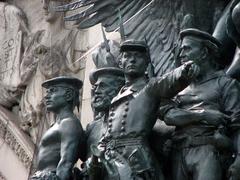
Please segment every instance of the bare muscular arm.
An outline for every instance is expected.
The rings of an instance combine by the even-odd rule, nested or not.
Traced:
[[[78,124],[78,120],[69,118],[67,119],[62,120],[60,127],[61,139],[61,158],[58,164],[56,173],[60,180],[69,180],[71,176],[72,170],[72,169],[78,158],[78,151],[80,151],[79,147],[80,141],[80,139],[85,137],[82,137],[83,133],[82,127],[81,126],[79,122]]]

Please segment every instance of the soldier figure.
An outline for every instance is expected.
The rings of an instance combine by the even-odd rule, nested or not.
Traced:
[[[82,81],[76,78],[67,77],[61,76],[63,77],[57,77],[46,81],[41,85],[47,89],[47,94],[45,97],[47,110],[53,112],[56,116],[56,121],[54,125],[44,134],[41,140],[39,150],[38,157],[38,161],[37,172],[30,178],[33,180],[68,180],[72,179],[72,169],[78,158],[81,154],[77,152],[82,152],[86,149],[83,145],[84,141],[84,133],[80,122],[78,118],[74,115],[73,111],[75,106],[79,106],[79,90],[82,86]]]
[[[196,66],[191,63],[187,63],[174,71],[162,77],[154,79],[148,80],[145,74],[146,69],[150,61],[148,51],[148,47],[144,41],[128,40],[122,43],[120,48],[122,65],[125,76],[125,86],[123,86],[118,95],[112,100],[107,123],[107,131],[102,139],[101,143],[98,147],[99,152],[95,149],[94,153],[102,160],[107,170],[109,178],[122,180],[139,179],[151,180],[156,179],[164,179],[161,170],[148,145],[147,139],[156,121],[156,113],[158,109],[161,98],[171,98],[187,86],[196,73]]]
[[[225,168],[221,166],[220,158],[220,154],[228,152],[232,149],[231,141],[225,134],[227,124],[231,124],[234,121],[239,121],[240,109],[240,87],[238,82],[225,75],[223,71],[219,70],[217,62],[220,56],[220,48],[221,44],[214,37],[209,34],[196,29],[187,29],[179,33],[182,41],[180,55],[180,59],[182,63],[191,60],[200,67],[199,75],[194,79],[190,85],[176,96],[175,99],[177,106],[171,109],[169,108],[165,115],[164,120],[168,125],[174,125],[176,128],[173,137],[172,172],[174,180],[183,180],[187,179],[202,180],[220,180],[224,177],[222,173]],[[224,165],[227,163],[225,160]]]
[[[88,161],[86,162],[87,176],[91,179],[104,179],[104,169],[101,163],[99,162],[97,157],[92,155],[91,146],[93,145],[97,146],[100,140],[106,131],[106,124],[108,116],[109,109],[112,99],[116,96],[120,89],[124,84],[124,75],[122,70],[116,67],[104,67],[106,68],[101,68],[93,71],[90,75],[90,81],[92,85],[92,106],[94,113],[95,111],[94,121],[88,124],[86,131],[87,145],[87,155]]]
[[[101,68],[94,71],[90,74],[90,81],[92,85],[92,107],[95,113],[94,121],[90,123],[87,127],[87,134],[90,135],[88,139],[88,144],[95,144],[97,145],[100,139],[104,133],[105,132],[103,127],[101,128],[97,125],[98,123],[102,124],[102,121],[106,123],[108,116],[109,108],[111,104],[112,99],[116,96],[120,89],[124,84],[124,75],[122,70],[118,68],[112,67],[108,67],[104,68]],[[89,148],[87,152],[91,154],[91,152]],[[98,140],[94,139],[97,138]],[[90,148],[90,146],[87,147]]]

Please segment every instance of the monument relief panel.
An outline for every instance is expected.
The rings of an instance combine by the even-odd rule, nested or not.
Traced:
[[[0,92],[0,105],[18,117],[14,120],[8,118],[24,131],[37,145],[40,140],[37,166],[31,166],[31,179],[47,179],[136,180],[182,180],[187,179],[194,180],[219,179],[240,180],[240,107],[239,103],[240,91],[240,49],[240,0],[77,0],[73,2],[69,0],[41,0],[43,26],[30,31],[25,15],[19,8],[0,1],[1,22],[5,22],[0,27]],[[91,105],[94,116],[84,131],[81,126],[81,121],[73,113],[74,107],[79,107],[79,97],[72,95],[83,85],[77,86],[80,81],[74,78],[83,79],[83,65],[80,60],[89,55],[94,50],[92,58],[96,68],[92,73],[88,74],[92,88],[85,88],[91,95]],[[98,24],[102,24],[102,32],[99,32],[99,39],[103,37],[104,42],[87,52],[87,43],[83,43],[82,30],[90,28]],[[119,32],[121,39],[117,42],[106,38],[105,32]],[[67,120],[70,124],[72,132],[61,125]],[[79,158],[82,162],[81,168],[74,165]],[[42,89],[42,82],[47,92]],[[16,148],[23,151],[21,147]]]
[[[46,112],[43,106],[43,101],[42,101],[44,94],[41,84],[44,80],[61,75],[81,76],[80,72],[81,66],[81,62],[75,62],[79,56],[81,56],[83,52],[82,52],[76,56],[76,51],[80,47],[76,47],[81,40],[78,35],[80,34],[78,30],[70,29],[66,29],[64,21],[63,22],[64,13],[60,12],[56,12],[51,9],[54,7],[70,1],[67,0],[60,1],[42,1],[42,6],[44,13],[44,19],[47,25],[45,29],[38,31],[31,36],[30,41],[25,51],[20,69],[20,76],[26,89],[21,99],[20,105],[21,109],[20,115],[22,119],[24,128],[31,136],[35,142],[38,135],[41,136],[39,130],[41,126],[38,122],[42,122],[45,130],[50,127],[51,123],[53,123],[53,119],[51,116],[47,117],[42,117]]]
[[[95,126],[97,132],[103,131],[102,138],[97,140],[98,146],[93,140],[88,151],[93,154],[88,173],[89,179],[102,177],[102,179],[166,179],[204,179],[239,179],[239,136],[240,108],[238,104],[239,100],[240,86],[237,80],[228,76],[238,78],[239,66],[238,59],[233,60],[239,36],[238,28],[239,0],[225,1],[167,1],[155,0],[139,1],[91,1],[78,1],[55,8],[58,11],[70,11],[85,7],[80,13],[64,18],[68,21],[76,21],[80,29],[89,28],[101,22],[108,32],[119,30],[122,37],[121,41],[119,61],[123,70],[125,78],[125,84],[111,102],[109,111],[104,114],[104,119],[100,122],[100,126]],[[158,118],[164,120],[166,124],[176,126],[169,140],[171,142],[169,158],[174,160],[168,164],[172,169],[161,169],[165,165],[153,158],[149,136]],[[149,61],[153,66],[155,79],[145,75]],[[89,131],[88,137],[94,136],[95,132]],[[100,88],[96,81],[96,89]],[[93,91],[93,97],[97,95]],[[123,20],[123,24],[118,22]],[[182,76],[177,75],[179,72]],[[233,72],[229,73],[234,68]]]
[[[0,40],[1,44],[0,49],[0,70],[1,88],[0,104],[10,109],[14,104],[16,104],[18,100],[18,96],[22,93],[21,84],[20,71],[20,67],[22,59],[22,55],[24,47],[24,40],[26,37],[28,31],[27,26],[27,20],[25,14],[18,8],[5,2],[0,1],[0,10],[1,14],[0,19],[1,23],[0,30],[0,35],[1,33]]]

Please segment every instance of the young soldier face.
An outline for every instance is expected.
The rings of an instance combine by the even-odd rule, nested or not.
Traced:
[[[135,76],[140,76],[144,75],[145,72],[148,64],[146,58],[147,58],[146,54],[138,51],[126,51],[128,52],[124,52],[122,56],[122,64],[124,72],[126,75]]]
[[[66,93],[66,87],[60,86],[52,86],[47,89],[47,95],[45,97],[45,101],[47,110],[50,111],[55,112],[59,110],[61,108],[65,106],[66,106],[67,102],[65,95]]]

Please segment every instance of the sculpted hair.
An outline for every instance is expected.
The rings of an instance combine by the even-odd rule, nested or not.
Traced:
[[[79,94],[80,94],[78,89],[71,88],[67,87],[63,88],[65,89],[65,95],[68,96],[70,95],[72,97],[70,101],[69,99],[69,103],[72,107],[73,110],[76,106],[77,107],[79,111],[80,102],[79,98]]]
[[[215,58],[219,59],[221,56],[220,50],[219,47],[218,47],[214,44],[211,42],[207,40],[202,40],[202,42],[203,46],[207,47],[209,51],[210,53],[211,51],[211,53]]]

